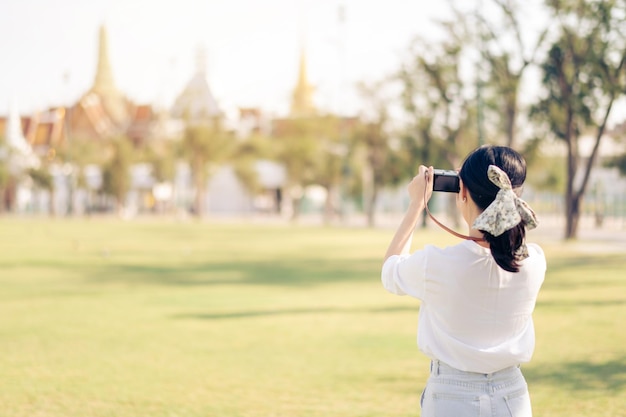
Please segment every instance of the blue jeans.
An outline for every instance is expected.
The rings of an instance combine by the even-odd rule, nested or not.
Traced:
[[[431,361],[431,373],[421,399],[422,412],[420,417],[531,417],[532,413],[530,399],[526,382],[519,367],[511,367],[489,374],[484,374],[460,371],[439,361]]]

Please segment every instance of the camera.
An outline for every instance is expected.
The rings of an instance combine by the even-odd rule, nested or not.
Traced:
[[[453,170],[434,169],[433,184],[433,191],[446,192],[458,193],[460,191],[459,180],[458,172]]]

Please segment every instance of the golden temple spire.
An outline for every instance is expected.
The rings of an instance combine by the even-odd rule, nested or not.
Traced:
[[[98,96],[107,114],[116,125],[121,126],[125,125],[129,119],[129,104],[125,97],[116,87],[114,82],[112,69],[109,57],[108,42],[108,36],[104,23],[99,30],[98,59],[96,72],[93,85],[87,94],[93,94]]]
[[[96,93],[103,94],[111,92],[117,92],[114,81],[108,52],[108,38],[105,26],[101,25],[99,32],[99,43],[97,67],[92,91]]]
[[[291,112],[291,116],[298,117],[314,115],[316,111],[313,102],[313,95],[314,87],[309,83],[307,75],[306,56],[305,49],[302,48],[300,59],[300,63],[297,83],[292,95]]]

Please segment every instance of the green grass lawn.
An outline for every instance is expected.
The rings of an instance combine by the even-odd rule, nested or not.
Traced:
[[[52,220],[0,218],[0,413],[2,417],[92,416],[209,417],[350,416],[419,416],[419,396],[427,377],[429,361],[416,348],[418,301],[385,293],[379,281],[381,259],[394,231],[382,230],[220,224],[172,221]],[[543,245],[548,255],[549,272],[536,309],[537,349],[532,363],[525,366],[536,416],[626,416],[626,256],[576,253],[556,243]],[[456,243],[456,239],[435,231],[416,236],[416,242]]]

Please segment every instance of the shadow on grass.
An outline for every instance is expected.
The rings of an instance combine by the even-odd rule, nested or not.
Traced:
[[[576,392],[585,391],[589,392],[593,391],[617,393],[626,389],[626,355],[624,357],[601,363],[596,363],[581,361],[550,364],[535,367],[531,366],[524,368],[524,374],[529,381],[533,381],[561,387],[570,391]]]
[[[177,265],[141,264],[115,264],[105,265],[91,271],[87,275],[92,282],[103,283],[117,282],[129,284],[192,286],[219,285],[266,285],[289,286],[307,286],[346,281],[370,281],[379,279],[381,263],[371,259],[351,261],[341,260],[308,259],[303,261],[231,262]]]
[[[358,308],[326,307],[291,308],[285,309],[236,311],[216,313],[183,314],[174,316],[174,318],[185,319],[213,320],[246,318],[276,316],[287,316],[313,314],[330,314],[328,313],[345,314],[384,313],[407,312],[418,312],[418,307],[404,306],[390,306],[386,307]]]
[[[368,258],[353,260],[313,258],[295,260],[287,259],[264,261],[234,261],[167,264],[156,261],[149,263],[111,263],[102,265],[88,274],[91,279],[100,282],[122,282],[136,284],[171,285],[189,286],[200,285],[262,285],[303,286],[337,282],[378,280],[382,263],[377,259]],[[565,261],[561,260],[550,263],[544,289],[571,289],[591,286],[595,288],[619,284],[621,279],[606,276],[598,280],[598,271],[607,268],[612,271],[622,271],[626,266],[626,261],[610,258],[583,258]],[[549,275],[557,272],[578,271],[576,276],[581,277],[580,268],[588,269],[590,273],[583,278],[551,280]],[[598,301],[598,306],[605,303]]]

